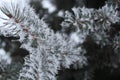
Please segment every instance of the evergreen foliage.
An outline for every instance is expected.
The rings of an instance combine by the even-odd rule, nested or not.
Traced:
[[[113,4],[113,0],[112,2],[104,2],[107,0],[99,1],[94,4],[90,4],[88,0],[79,0],[83,2],[80,6],[80,2],[77,0],[71,0],[71,6],[67,6],[69,1],[67,0],[63,3],[67,4],[61,7],[59,4],[60,0],[55,1],[58,11],[52,13],[42,14],[45,12],[41,4],[40,6],[43,11],[43,13],[38,16],[35,12],[39,13],[41,11],[35,11],[30,5],[30,1],[26,0],[15,0],[17,1],[10,0],[10,2],[5,1],[1,1],[0,11],[0,39],[1,37],[0,44],[1,42],[0,51],[0,79],[3,80],[57,80],[66,79],[64,78],[59,78],[59,71],[66,69],[77,69],[82,73],[77,75],[80,75],[84,77],[79,77],[83,80],[90,80],[94,79],[94,72],[98,69],[103,69],[107,67],[114,69],[119,68],[120,60],[120,55],[119,57],[120,49],[120,33],[119,24],[116,28],[116,24],[120,22],[118,7],[120,3],[116,2]],[[51,18],[58,16],[50,16],[53,15],[58,15],[59,10],[63,10],[61,14],[64,14],[58,17],[62,19],[63,20],[54,23],[58,25],[51,25],[58,28],[53,30],[49,26]],[[80,78],[70,77],[73,79],[78,79]],[[61,29],[62,30],[54,31],[57,29]],[[41,3],[43,0],[37,1]],[[9,75],[6,73],[13,73]],[[54,1],[50,0],[52,2],[54,3]],[[95,5],[98,3],[100,5]],[[53,18],[52,21],[55,22]],[[69,80],[70,78],[65,78]],[[48,23],[47,21],[48,18]]]

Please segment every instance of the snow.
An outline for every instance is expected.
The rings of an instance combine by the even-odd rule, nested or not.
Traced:
[[[0,65],[1,63],[6,64],[10,64],[11,62],[10,53],[5,53],[7,52],[3,49],[0,49]]]
[[[48,9],[49,14],[50,13],[52,13],[56,10],[56,6],[51,3],[50,0],[43,0],[42,3],[43,8]]]
[[[78,36],[77,33],[73,33],[72,35],[71,33],[71,39],[77,43],[79,43],[79,41],[80,41]]]

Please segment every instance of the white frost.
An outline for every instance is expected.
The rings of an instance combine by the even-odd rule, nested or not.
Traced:
[[[7,53],[4,49],[0,49],[0,64],[4,64],[2,63],[6,64],[10,64],[11,63],[11,59],[9,54],[11,53]]]

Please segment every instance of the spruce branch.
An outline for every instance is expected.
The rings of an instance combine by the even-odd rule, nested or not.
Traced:
[[[20,75],[18,80],[56,80],[56,75],[61,67],[62,66],[68,68],[73,64],[76,63],[80,64],[77,66],[82,67],[85,63],[86,65],[86,58],[84,57],[84,53],[82,49],[75,46],[77,45],[74,41],[67,39],[59,33],[54,33],[47,25],[42,19],[40,20],[31,7],[27,4],[26,5],[21,7],[21,5],[17,3],[18,4],[13,4],[15,3],[11,4],[10,3],[9,7],[5,5],[5,6],[1,8],[2,12],[7,16],[7,19],[1,18],[1,19],[5,20],[4,23],[5,21],[4,25],[1,26],[0,34],[4,35],[5,36],[15,36],[20,37],[19,41],[22,43],[21,47],[29,51],[30,55],[26,56],[24,65],[21,71],[20,70]]]
[[[120,21],[119,14],[119,12],[115,9],[117,9],[116,5],[115,7],[111,5],[106,4],[106,5],[102,7],[103,8],[97,10],[95,9],[90,9],[83,7],[84,8],[79,7],[75,8],[76,7],[72,8],[73,13],[66,11],[65,16],[65,18],[61,25],[63,29],[62,28],[62,32],[67,33],[65,32],[69,32],[65,30],[71,30],[67,36],[68,37],[69,37],[74,41],[79,44],[80,48],[81,46],[83,51],[85,48],[85,53],[88,57],[87,56],[88,64],[88,68],[89,68],[85,73],[85,77],[84,75],[85,80],[92,80],[93,75],[94,71],[96,68],[100,68],[106,66],[113,66],[111,67],[118,65],[119,61],[117,61],[119,57],[117,57],[117,60],[114,56],[115,59],[112,63],[112,58],[114,54],[114,52],[118,54],[115,54],[119,56],[119,50],[120,44],[119,46],[120,41],[119,38],[120,36],[118,35],[111,40],[110,34],[109,33],[112,28],[111,25],[116,23]],[[109,46],[108,49],[108,51],[104,52],[105,49],[107,49],[106,46]],[[98,58],[102,56],[104,56],[101,61],[101,58]],[[100,48],[100,51],[104,51],[103,52],[99,52],[99,50]],[[112,45],[114,46],[111,47],[111,45]],[[105,56],[106,55],[108,56]]]
[[[105,39],[109,37],[108,32],[111,28],[110,25],[114,23],[119,22],[120,18],[118,16],[118,11],[116,11],[116,9],[117,7],[110,6],[106,4],[105,6],[98,10],[93,9],[89,9],[82,7],[84,8],[77,7],[79,8],[74,8],[72,9],[74,13],[74,14],[71,13],[67,11],[65,16],[65,20],[63,21],[61,25],[62,25],[64,31],[67,27],[68,29],[72,26],[70,25],[74,26],[75,30],[76,30],[75,32],[79,38],[80,40],[81,38],[81,44],[82,44],[87,36],[91,34],[93,35],[93,37],[95,40],[97,44],[102,44],[104,45],[105,44],[107,40]],[[102,43],[101,42],[102,40]]]

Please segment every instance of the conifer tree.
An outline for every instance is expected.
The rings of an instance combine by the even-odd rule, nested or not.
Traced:
[[[0,11],[0,35],[1,39],[0,43],[2,44],[0,47],[0,73],[6,73],[11,71],[6,69],[10,69],[15,73],[13,73],[9,75],[10,77],[0,78],[4,80],[44,80],[59,80],[59,76],[58,75],[60,70],[64,69],[81,69],[86,68],[83,72],[84,73],[83,80],[90,80],[94,79],[94,73],[96,69],[103,69],[104,67],[108,67],[113,69],[119,67],[120,59],[119,61],[120,45],[120,32],[119,27],[116,27],[116,24],[120,22],[119,13],[117,3],[113,4],[107,2],[100,5],[103,5],[95,8],[94,3],[93,5],[94,7],[91,6],[86,4],[87,6],[82,6],[78,7],[79,3],[75,5],[72,6],[74,6],[70,11],[71,5],[68,12],[66,9],[68,9],[69,8],[64,8],[66,10],[65,14],[63,9],[62,13],[66,15],[64,17],[62,14],[61,18],[63,18],[62,23],[59,23],[60,27],[61,25],[61,30],[57,31],[55,31],[49,27],[49,23],[45,22],[52,13],[48,13],[47,16],[40,19],[38,15],[34,12],[36,12],[30,5],[28,0],[10,0],[10,2],[5,1],[1,1]],[[54,15],[60,11],[56,11],[56,12],[52,14]],[[58,8],[60,6],[56,7],[60,10],[63,8]],[[9,47],[5,47],[9,45],[7,44],[11,45]],[[15,56],[19,54],[17,57],[17,60]],[[89,68],[87,70],[86,67],[87,67]],[[75,0],[76,2],[79,1]],[[16,51],[14,50],[19,49]],[[42,2],[42,0],[41,1],[38,2]],[[8,42],[8,44],[5,43]],[[14,66],[13,68],[11,67]]]

